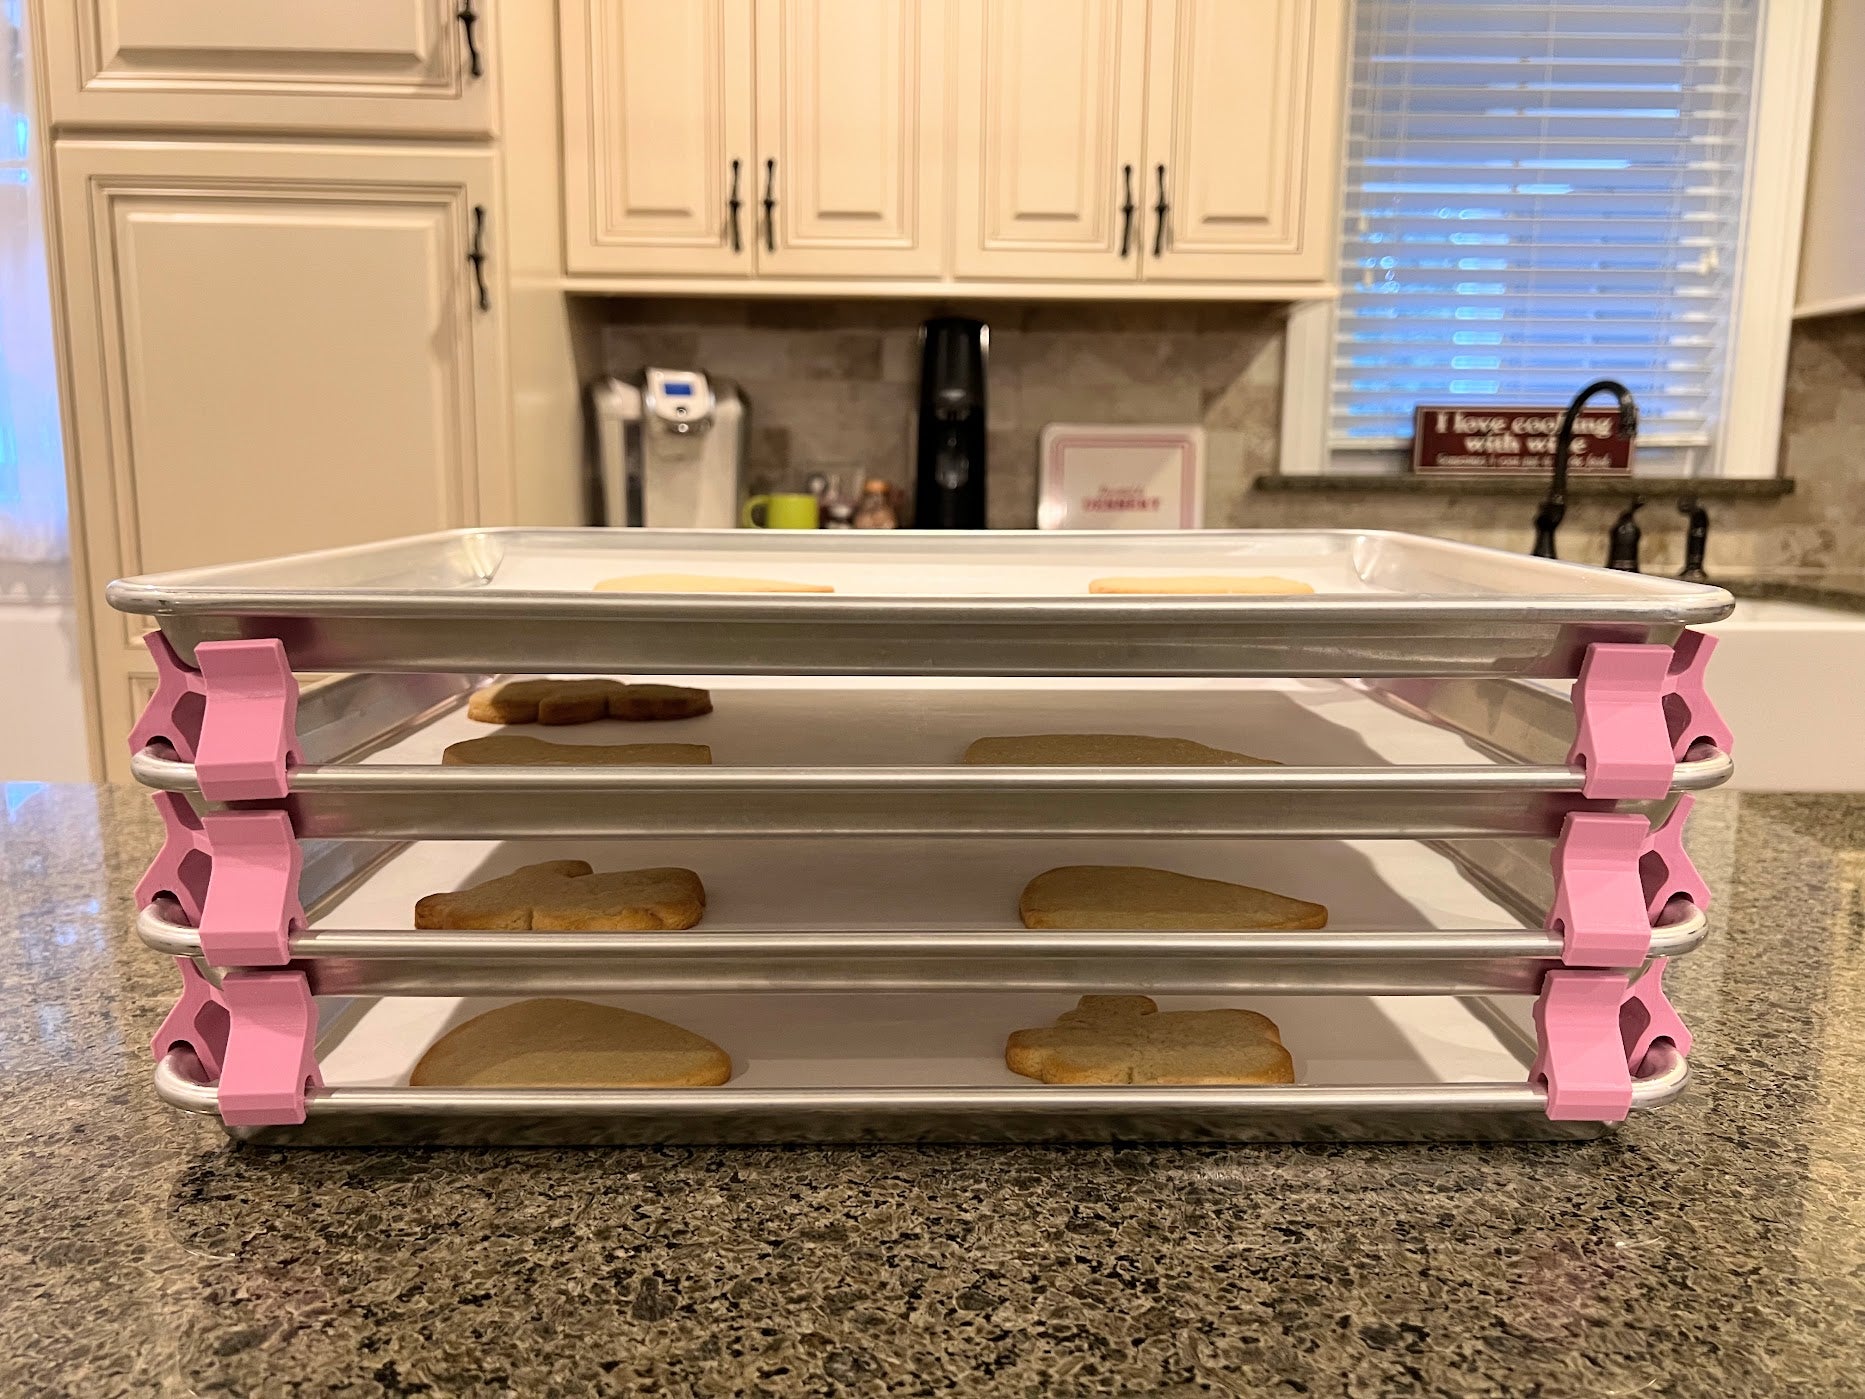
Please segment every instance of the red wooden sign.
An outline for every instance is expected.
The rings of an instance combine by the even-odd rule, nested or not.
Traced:
[[[1564,407],[1455,405],[1416,408],[1412,468],[1415,473],[1482,475],[1500,473],[1551,473],[1555,443]],[[1632,442],[1619,434],[1617,407],[1584,411],[1576,420],[1569,465],[1571,473],[1627,474],[1632,466]]]

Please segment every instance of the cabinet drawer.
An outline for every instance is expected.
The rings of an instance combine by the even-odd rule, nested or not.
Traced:
[[[225,0],[43,0],[50,118],[56,127],[110,126],[488,135],[494,130],[492,0]]]

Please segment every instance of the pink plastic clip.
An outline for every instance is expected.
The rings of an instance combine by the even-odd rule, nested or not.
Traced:
[[[163,846],[133,893],[138,909],[147,908],[157,895],[166,894],[178,901],[190,925],[199,926],[207,897],[212,866],[211,849],[202,821],[185,798],[174,792],[156,792],[151,799],[165,826]]]
[[[1624,967],[1640,964],[1649,952],[1653,928],[1639,872],[1649,832],[1645,818],[1630,814],[1569,813],[1551,855],[1556,889],[1546,926],[1563,934],[1563,961],[1573,966]]]
[[[201,793],[213,802],[281,798],[289,795],[288,766],[303,759],[295,734],[299,689],[282,644],[274,639],[202,643],[196,647],[196,657],[206,689],[206,708],[194,760]]]
[[[184,665],[160,630],[149,632],[142,638],[155,663],[158,677],[155,691],[129,736],[130,753],[138,753],[156,739],[166,740],[184,762],[195,762],[206,703],[206,683],[200,672]]]
[[[1638,865],[1641,886],[1648,916],[1654,927],[1669,903],[1679,897],[1686,898],[1699,909],[1708,910],[1712,893],[1683,848],[1682,841],[1686,823],[1694,805],[1694,797],[1685,794],[1679,796],[1666,819],[1645,838]]]
[[[303,855],[285,811],[214,812],[202,819],[179,794],[163,792],[152,797],[168,831],[161,851],[135,889],[139,909],[163,893],[175,898],[189,922],[200,930],[201,953],[213,964],[228,966],[279,966],[289,961],[289,935],[307,926],[298,891]]]
[[[1546,1086],[1546,1113],[1550,1120],[1617,1122],[1627,1117],[1632,1101],[1632,1077],[1655,1042],[1668,1039],[1687,1055],[1691,1039],[1661,989],[1664,959],[1660,959],[1629,989],[1622,974],[1609,971],[1558,970],[1549,973],[1533,1011],[1541,1045],[1528,1081]]]
[[[210,812],[203,820],[213,867],[199,926],[202,951],[211,963],[227,966],[279,966],[289,961],[289,935],[307,926],[298,891],[303,855],[285,811]]]
[[[306,1115],[305,1100],[308,1089],[323,1087],[314,1052],[317,1018],[316,1005],[303,974],[289,971],[228,972],[220,994],[230,1017],[230,1031],[219,1081],[218,1100],[222,1120],[231,1125],[302,1124]]]
[[[1688,1056],[1693,1046],[1693,1037],[1663,992],[1662,979],[1669,959],[1658,958],[1630,989],[1620,1011],[1621,1037],[1630,1071],[1638,1072],[1653,1046],[1660,1041],[1670,1041],[1681,1055]]]
[[[1673,651],[1664,646],[1598,643],[1589,646],[1571,695],[1576,717],[1576,736],[1568,760],[1584,766],[1583,794],[1589,798],[1648,799],[1667,794],[1674,777],[1673,745],[1666,728],[1663,704],[1665,681]]]
[[[187,958],[176,957],[183,984],[181,997],[165,1018],[152,1041],[152,1051],[158,1062],[176,1048],[184,1046],[192,1050],[210,1080],[220,1078],[224,1064],[230,1026],[229,1013],[216,988],[203,977],[193,961]]]
[[[1705,691],[1704,672],[1719,641],[1709,634],[1687,629],[1679,636],[1664,684],[1663,712],[1675,759],[1682,761],[1696,742],[1705,741],[1724,753],[1733,753],[1733,735]]]

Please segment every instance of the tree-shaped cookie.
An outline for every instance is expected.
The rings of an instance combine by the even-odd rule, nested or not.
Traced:
[[[660,867],[595,874],[587,861],[561,860],[527,865],[510,874],[456,892],[430,894],[416,902],[415,927],[428,930],[641,931],[676,930],[696,926],[705,911],[705,893],[698,875],[684,868]]]
[[[1265,1016],[1243,1009],[1161,1012],[1150,998],[1141,995],[1101,996],[1082,996],[1077,1008],[1061,1015],[1053,1026],[1013,1031],[1006,1044],[1006,1065],[1014,1072],[1049,1084],[1258,1085],[1294,1083],[1293,1064],[1274,1023]]]

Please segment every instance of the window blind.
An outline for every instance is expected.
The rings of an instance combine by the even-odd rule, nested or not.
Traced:
[[[1622,378],[1640,399],[1642,447],[1703,448],[1713,442],[1730,343],[1760,0],[1358,0],[1350,95],[1339,317],[1332,380],[1330,438],[1335,449],[1390,449],[1409,445],[1416,403],[1565,403],[1589,378]]]
[[[11,564],[61,562],[68,553],[64,470],[45,253],[34,170],[26,39],[21,0],[0,0],[0,592],[7,591]]]

